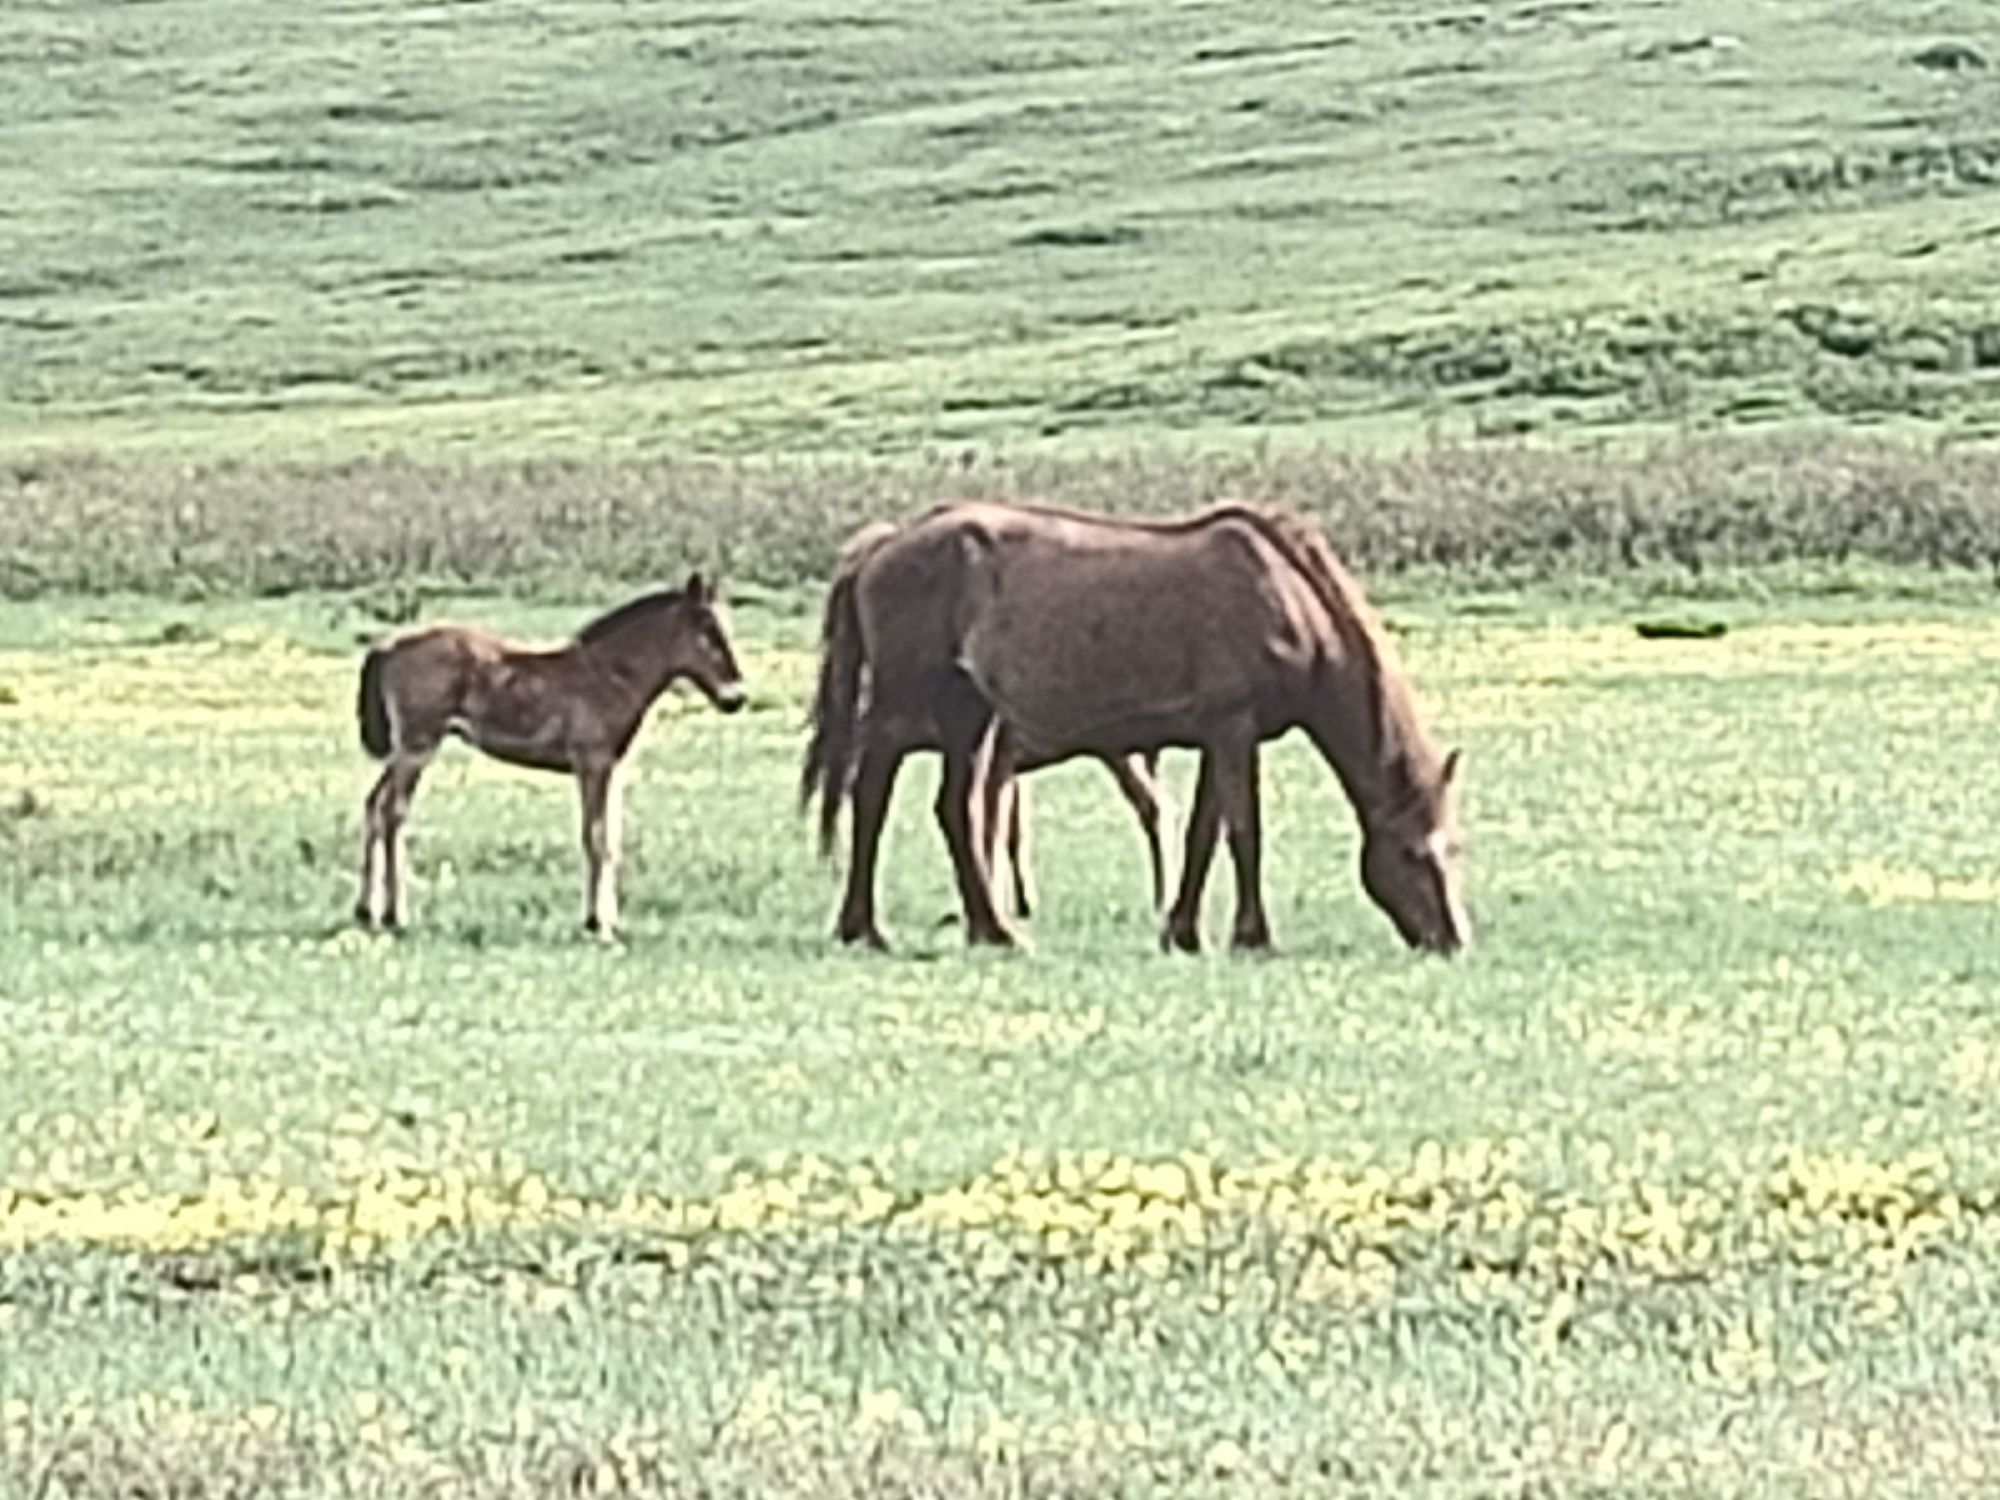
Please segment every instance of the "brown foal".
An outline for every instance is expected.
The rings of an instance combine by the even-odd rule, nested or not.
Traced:
[[[718,598],[698,572],[681,589],[645,594],[592,621],[568,642],[552,648],[527,646],[476,627],[440,623],[394,635],[370,649],[362,665],[357,710],[362,744],[385,767],[367,798],[363,885],[355,916],[365,925],[398,928],[407,923],[404,830],[412,797],[428,764],[451,734],[512,765],[575,775],[580,790],[586,875],[585,926],[608,937],[618,924],[616,865],[620,840],[620,767],[650,706],[675,680],[689,679],[724,713],[739,710],[746,697]]]

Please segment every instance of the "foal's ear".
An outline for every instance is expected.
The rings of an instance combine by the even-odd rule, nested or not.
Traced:
[[[685,594],[696,604],[708,604],[712,599],[711,586],[698,569],[690,574],[684,587]]]
[[[1456,783],[1461,766],[1461,751],[1455,747],[1447,755],[1444,761],[1439,785],[1449,787]]]

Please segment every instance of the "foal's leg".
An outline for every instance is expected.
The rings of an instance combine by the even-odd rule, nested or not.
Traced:
[[[1165,904],[1168,880],[1167,852],[1162,833],[1165,810],[1165,796],[1156,773],[1157,759],[1151,752],[1107,759],[1106,763],[1123,795],[1137,815],[1147,842],[1151,867],[1153,908],[1157,911]]]
[[[1033,896],[1027,861],[1028,832],[1026,799],[1019,779],[1019,761],[1004,731],[996,726],[986,739],[976,771],[980,787],[979,805],[983,814],[981,845],[986,850],[989,879],[996,885],[1003,855],[1008,868],[1013,900],[1013,914],[1023,918],[1032,914]]]
[[[385,767],[364,799],[364,843],[360,892],[354,908],[354,919],[363,927],[375,927],[383,907],[383,823],[380,808],[386,795],[389,773]]]
[[[1027,800],[1017,772],[1010,767],[1001,786],[1006,847],[1015,915],[1024,918],[1031,916],[1035,902],[1030,867],[1030,820]]]
[[[405,829],[411,801],[428,763],[430,752],[415,752],[401,750],[387,763],[368,800],[368,820],[372,844],[367,873],[371,886],[363,893],[367,919],[395,931],[407,924],[407,900],[405,886],[406,846]],[[375,882],[379,872],[379,890]]]
[[[616,764],[587,763],[577,770],[581,801],[583,842],[587,865],[586,882],[585,928],[588,932],[608,938],[615,934],[619,924],[617,869],[621,836],[621,799]]]
[[[1162,949],[1196,953],[1200,947],[1199,920],[1202,893],[1220,829],[1221,807],[1216,785],[1217,773],[1213,751],[1205,749],[1201,757],[1194,802],[1187,827],[1179,891],[1167,914],[1161,937]]]

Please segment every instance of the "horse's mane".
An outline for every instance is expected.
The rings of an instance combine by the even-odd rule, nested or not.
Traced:
[[[686,596],[682,590],[661,590],[641,596],[617,606],[587,623],[574,638],[583,645],[597,643],[641,617],[665,610],[683,601]]]
[[[1192,519],[1235,518],[1257,529],[1305,579],[1327,612],[1342,644],[1367,677],[1379,754],[1385,768],[1397,769],[1416,786],[1430,784],[1439,776],[1440,758],[1424,727],[1408,681],[1397,662],[1386,630],[1321,528],[1295,512],[1276,506],[1229,502],[1207,508]]]

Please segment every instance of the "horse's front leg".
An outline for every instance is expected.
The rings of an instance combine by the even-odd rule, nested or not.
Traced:
[[[1162,928],[1161,947],[1169,951],[1198,952],[1200,947],[1199,918],[1203,890],[1220,831],[1221,809],[1216,785],[1217,773],[1214,751],[1205,749],[1201,756],[1194,802],[1186,829],[1180,887]]]
[[[588,762],[577,769],[582,818],[582,839],[586,862],[585,930],[608,939],[616,935],[619,923],[617,872],[621,834],[621,800],[615,763]]]
[[[1261,879],[1261,829],[1259,749],[1254,736],[1238,739],[1225,750],[1216,785],[1223,824],[1226,828],[1236,880],[1237,902],[1231,944],[1239,950],[1258,951],[1270,948],[1271,936],[1262,898]]]

